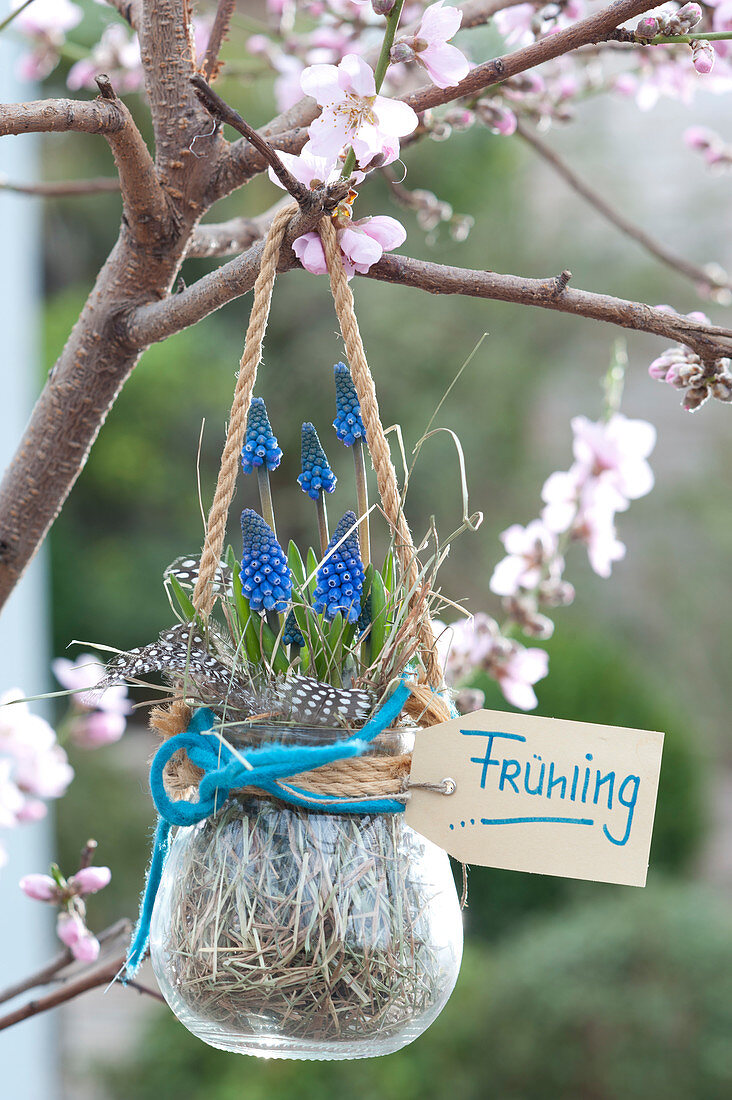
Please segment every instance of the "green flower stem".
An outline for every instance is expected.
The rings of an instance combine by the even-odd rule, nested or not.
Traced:
[[[390,53],[395,37],[403,6],[405,0],[396,0],[394,7],[387,17],[384,37],[374,74],[376,93],[378,94],[380,90],[390,63]],[[346,180],[352,174],[356,164],[356,158],[352,147],[347,153],[341,175]]]
[[[324,557],[328,549],[329,538],[328,524],[325,498],[325,492],[321,489],[316,503],[321,553]]]
[[[365,569],[370,563],[370,544],[368,490],[366,476],[366,468],[364,443],[362,438],[357,438],[352,447],[355,470],[357,505],[357,511],[360,522],[358,527],[362,562]]]
[[[290,664],[294,664],[299,660],[301,651],[301,646],[292,643],[289,648],[289,656]]]
[[[265,616],[267,624],[277,638],[280,632],[281,626],[279,614],[275,611],[271,609],[265,611]]]
[[[19,14],[28,7],[32,0],[26,0],[23,4],[13,11],[4,19],[0,23],[0,32],[10,25]]]
[[[701,32],[685,35],[657,35],[650,39],[638,39],[639,43],[652,45],[663,44],[689,44],[696,41],[703,41],[732,40],[732,32]]]
[[[269,473],[265,462],[262,465],[257,467],[257,479],[263,518],[271,528],[275,538],[277,537]]]

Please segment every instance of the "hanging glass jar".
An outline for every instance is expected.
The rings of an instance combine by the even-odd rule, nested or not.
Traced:
[[[462,952],[462,916],[446,852],[406,826],[401,813],[366,815],[308,812],[256,796],[232,798],[215,816],[176,832],[166,862],[151,924],[151,957],[158,983],[170,1007],[189,1030],[214,1047],[258,1056],[310,1059],[364,1058],[395,1052],[424,1032],[444,1007],[457,981]],[[373,753],[389,754],[404,743],[401,733],[388,733],[375,740]],[[343,736],[343,730],[317,730],[318,743]],[[285,730],[259,727],[261,740],[281,738]]]

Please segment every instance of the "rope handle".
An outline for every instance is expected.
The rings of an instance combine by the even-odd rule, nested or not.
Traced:
[[[287,204],[273,219],[265,242],[260,269],[254,286],[253,301],[214,498],[208,517],[199,573],[192,599],[194,608],[205,617],[210,613],[215,599],[214,580],[223,549],[229,508],[234,494],[240,454],[244,441],[248,413],[260,361],[279,255],[288,223],[298,208],[296,204]],[[395,535],[395,550],[408,584],[413,591],[412,602],[417,598],[418,565],[415,546],[401,504],[396,474],[380,418],[375,386],[368,364],[355,312],[353,297],[343,265],[335,227],[329,217],[323,217],[318,225],[329,274],[331,290],[352,377],[361,408],[367,445],[376,474],[377,484],[385,515]],[[437,688],[442,682],[434,635],[428,617],[420,615],[416,628],[429,683]]]

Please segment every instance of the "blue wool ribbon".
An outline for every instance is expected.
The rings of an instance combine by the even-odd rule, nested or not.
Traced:
[[[151,917],[169,846],[172,826],[190,826],[212,815],[224,804],[231,791],[244,787],[255,787],[283,801],[304,809],[344,814],[398,813],[404,811],[404,804],[396,799],[337,800],[279,782],[290,776],[310,771],[329,763],[362,755],[375,737],[389,727],[399,714],[412,691],[403,680],[389,698],[354,736],[323,746],[272,744],[238,753],[212,732],[217,718],[209,708],[200,708],[195,711],[187,730],[165,741],[158,749],[150,768],[150,788],[159,816],[154,838],[151,858],[137,924],[124,969],[123,982],[132,978],[141,964],[149,939]],[[185,750],[190,760],[204,772],[199,784],[197,802],[172,801],[165,790],[163,775],[166,764],[181,749]]]

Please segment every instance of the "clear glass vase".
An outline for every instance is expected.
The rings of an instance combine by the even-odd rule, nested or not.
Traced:
[[[267,1057],[314,1059],[364,1058],[395,1052],[419,1036],[438,1016],[455,986],[462,956],[462,917],[447,854],[404,824],[403,814],[339,815],[301,811],[264,798],[232,798],[216,816],[175,833],[151,921],[151,958],[160,988],[172,1010],[192,1033],[219,1049]]]

